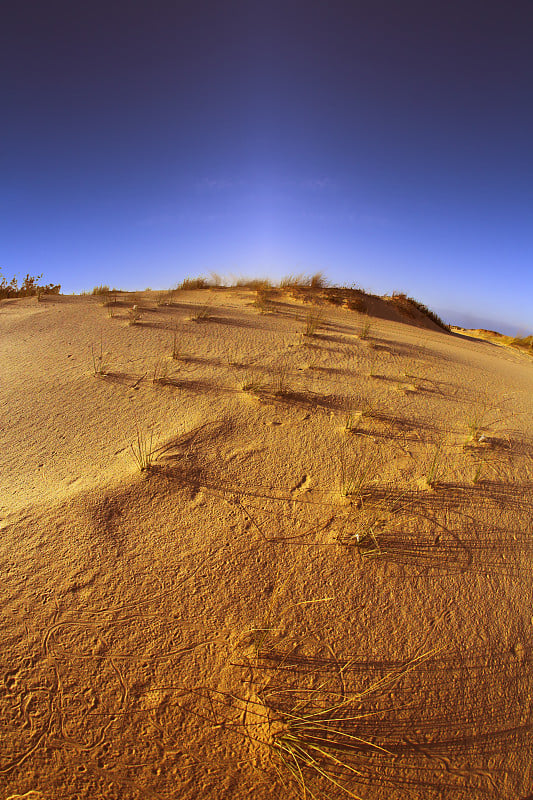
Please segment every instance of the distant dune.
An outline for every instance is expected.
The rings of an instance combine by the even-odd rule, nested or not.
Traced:
[[[2,687],[0,694],[0,795],[11,800],[270,799],[363,797],[368,800],[508,800],[531,796],[533,545],[533,360],[495,331],[447,330],[434,314],[403,295],[381,298],[353,290],[290,285],[138,293],[14,298],[0,302],[0,475]]]

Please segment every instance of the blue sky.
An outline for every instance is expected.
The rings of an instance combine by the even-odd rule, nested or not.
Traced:
[[[533,332],[533,106],[531,102],[533,6],[528,2],[501,3],[392,0],[301,1],[217,0],[92,3],[50,2],[10,2],[3,13],[0,55],[0,267],[5,275],[43,273],[46,282],[61,283],[64,291],[80,291],[102,283],[128,288],[169,287],[189,275],[216,273],[276,277],[289,273],[324,271],[332,282],[360,285],[378,293],[406,291],[460,324],[472,314],[488,327]]]

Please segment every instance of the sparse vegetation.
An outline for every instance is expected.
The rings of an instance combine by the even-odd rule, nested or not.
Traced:
[[[105,295],[103,296],[109,295],[110,291],[110,287],[107,285],[98,285],[93,288],[92,293],[93,296],[100,296]]]
[[[142,310],[137,304],[133,304],[132,308],[128,309],[129,324],[134,325],[138,323],[142,318]]]
[[[240,384],[242,391],[253,394],[259,392],[263,387],[263,382],[260,374],[257,368],[250,367],[245,370],[242,376]]]
[[[111,353],[108,351],[104,351],[103,341],[101,337],[99,346],[91,345],[91,350],[93,373],[95,377],[101,377],[107,375],[107,367]]]
[[[300,687],[290,688],[265,686],[256,693],[265,711],[264,715],[269,727],[268,745],[277,755],[300,789],[302,798],[332,798],[331,791],[340,790],[343,796],[358,800],[362,798],[351,789],[354,777],[361,775],[361,760],[373,754],[385,757],[388,762],[394,755],[388,748],[377,743],[374,736],[367,738],[361,734],[361,729],[370,716],[376,716],[376,701],[388,692],[402,677],[435,654],[436,650],[432,650],[407,662],[402,668],[375,681],[362,691],[349,693],[331,689],[328,680],[322,680],[317,688]]]
[[[456,798],[528,795],[530,742],[524,698],[531,696],[528,635],[533,519],[527,358],[519,354],[382,321],[370,348],[356,341],[360,325],[367,337],[371,323],[316,294],[320,306],[305,306],[282,295],[275,318],[263,318],[250,307],[254,294],[247,290],[220,294],[213,323],[202,328],[186,321],[199,308],[196,322],[210,317],[205,293],[156,312],[153,297],[141,297],[146,323],[133,331],[126,320],[142,310],[128,293],[119,295],[120,325],[108,323],[97,299],[68,300],[47,309],[16,302],[3,305],[1,330],[17,329],[21,369],[27,369],[14,396],[20,367],[8,368],[7,399],[14,397],[15,447],[30,435],[31,455],[19,495],[44,485],[51,498],[1,524],[10,563],[3,582],[17,604],[38,602],[39,626],[24,628],[16,615],[4,615],[9,659],[3,679],[6,740],[1,768],[13,792],[25,791],[37,768],[42,792],[68,797],[74,772],[79,796],[94,795],[94,770],[78,771],[81,747],[114,797],[142,787],[155,797],[200,793],[314,800],[404,795]],[[409,661],[409,656],[443,640],[450,650],[422,673],[403,678],[427,656]],[[17,565],[17,543],[32,537],[39,514],[38,546],[31,549],[31,580],[25,552]],[[46,754],[61,733],[77,746],[62,749],[63,771]],[[37,337],[44,380],[26,401],[34,382],[33,346]],[[500,418],[508,400],[519,419],[512,429],[501,431]],[[111,372],[103,338],[90,333],[97,317],[114,352]],[[8,455],[7,468],[16,478],[27,451]],[[74,558],[60,558],[65,538],[77,530]],[[323,322],[322,307],[328,317],[328,335],[302,344],[301,333],[313,337]],[[48,594],[50,562],[57,571],[58,600]],[[404,379],[421,385],[417,395],[403,397]],[[272,288],[259,288],[256,295],[267,298]],[[150,727],[157,746],[146,739]]]
[[[391,299],[394,304],[404,313],[408,316],[413,316],[413,309],[416,309],[435,323],[438,327],[447,332],[450,332],[450,326],[443,322],[443,320],[434,312],[430,310],[427,306],[413,298],[409,297],[405,294],[400,292],[394,292]]]
[[[372,325],[368,320],[361,325],[359,336],[359,340],[368,340],[370,336],[370,333],[372,329]]]
[[[444,449],[443,442],[438,442],[433,449],[433,454],[430,459],[429,464],[424,479],[425,485],[429,488],[434,488],[442,476],[444,463],[443,460]]]
[[[129,445],[134,461],[141,472],[150,470],[153,464],[154,458],[153,440],[154,436],[153,429],[149,435],[141,429],[137,421],[135,421],[135,425],[136,439]]]
[[[351,497],[361,503],[364,498],[366,492],[376,479],[379,467],[379,455],[368,438],[358,442],[357,448],[342,447],[339,451],[339,489],[341,496],[347,498]]]
[[[153,373],[152,378],[152,383],[156,384],[165,385],[168,381],[168,374],[169,364],[166,359],[162,358],[157,360],[154,365]]]
[[[286,360],[282,359],[274,363],[273,372],[273,391],[275,395],[282,396],[288,392],[288,384],[289,366]]]
[[[305,330],[303,335],[307,337],[314,337],[324,324],[324,315],[322,310],[320,310],[315,312],[311,311],[307,313],[305,323]]]
[[[58,295],[61,290],[61,286],[50,284],[43,286],[39,285],[38,281],[42,278],[42,274],[37,276],[30,276],[28,273],[24,278],[20,286],[15,275],[9,283],[3,275],[0,269],[0,300],[9,298],[37,296],[39,302],[45,294]]]
[[[529,353],[533,355],[533,335],[522,337],[515,337],[510,341],[511,346]]]
[[[174,360],[180,360],[180,350],[179,345],[178,330],[177,326],[174,326],[172,333],[171,358]]]
[[[198,323],[207,322],[210,318],[212,314],[212,306],[209,304],[205,304],[199,308],[199,310],[192,315],[191,320]]]
[[[271,296],[272,290],[266,287],[262,286],[256,289],[256,297],[253,306],[260,309],[261,313],[267,313],[272,310],[271,301]]]
[[[210,286],[209,281],[205,278],[201,276],[195,278],[186,278],[176,287],[180,290],[197,290],[208,289]]]

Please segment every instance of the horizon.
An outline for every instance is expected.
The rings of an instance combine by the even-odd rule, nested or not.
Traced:
[[[461,312],[435,307],[429,307],[422,297],[411,298],[427,306],[429,311],[436,313],[446,325],[467,329],[488,329],[506,335],[519,338],[529,334],[526,329],[504,320],[485,316],[481,313]],[[97,290],[105,289],[111,293],[130,292],[134,293],[179,291],[181,282],[170,286],[146,286],[118,287],[106,284],[87,287],[76,292],[65,292],[61,286],[61,294],[78,296],[100,294]],[[186,275],[184,279],[205,279],[207,285],[198,291],[202,291],[208,288],[240,288],[240,283],[244,283],[241,288],[248,288],[245,282],[262,281],[269,282],[264,276],[241,275],[237,276],[222,276],[212,272],[210,276],[200,275],[196,276]],[[318,273],[324,281],[324,288],[339,289],[359,289],[368,294],[380,297],[391,294],[390,292],[380,295],[355,283],[349,285],[334,284],[322,273]],[[285,278],[309,280],[314,276],[298,275],[293,273],[282,277],[281,282]],[[270,284],[272,288],[279,287],[280,281]],[[2,274],[0,270],[0,279]]]
[[[324,272],[332,285],[357,284],[378,296],[398,290],[418,299],[453,325],[469,319],[511,335],[533,332],[533,285],[531,223],[533,109],[529,103],[531,5],[493,8],[468,0],[458,8],[440,1],[428,7],[412,0],[401,5],[385,0],[357,4],[336,0],[327,7],[292,0],[288,3],[227,2],[130,4],[120,0],[111,9],[99,1],[77,9],[62,0],[49,3],[9,8],[5,15],[1,87],[4,110],[0,265],[4,276],[44,273],[46,282],[60,283],[65,294],[77,293],[103,283],[137,291],[141,286],[170,287],[188,276],[219,274],[266,276],[275,283],[287,274]]]

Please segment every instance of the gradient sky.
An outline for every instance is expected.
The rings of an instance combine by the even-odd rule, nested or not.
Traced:
[[[170,287],[185,277],[210,273],[279,277],[288,273],[324,271],[333,283],[358,284],[380,294],[401,289],[442,313],[450,321],[468,324],[468,313],[503,331],[533,333],[533,2],[488,3],[484,0],[323,0],[240,0],[152,1],[6,0],[0,18],[0,266],[5,276],[43,273],[45,282],[61,283],[65,292],[82,291],[103,283],[123,288]]]

